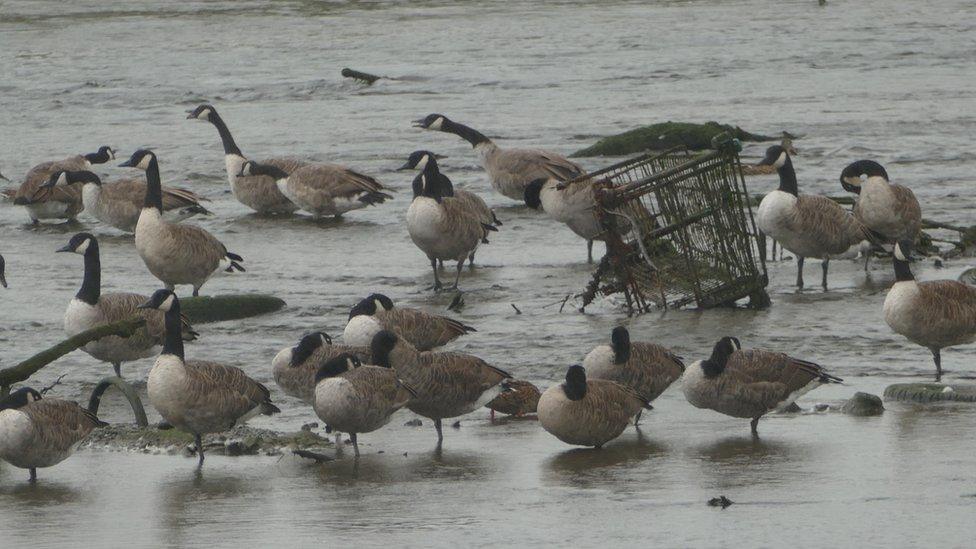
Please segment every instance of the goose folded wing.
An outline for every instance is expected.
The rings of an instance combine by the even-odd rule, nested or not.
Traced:
[[[911,189],[902,185],[891,185],[891,190],[895,197],[895,209],[897,217],[907,225],[907,229],[906,233],[912,238],[917,235],[921,228],[921,211],[919,203],[916,197]]]
[[[835,202],[827,197],[816,195],[802,195],[798,198],[794,218],[789,228],[794,232],[803,233],[820,241],[822,247],[830,254],[836,255],[845,252],[852,246],[869,238],[867,230],[861,222]]]
[[[186,371],[189,379],[186,387],[188,400],[195,402],[202,408],[210,408],[217,417],[240,418],[255,408],[270,400],[270,392],[266,387],[250,378],[239,368],[208,361],[188,361]]]

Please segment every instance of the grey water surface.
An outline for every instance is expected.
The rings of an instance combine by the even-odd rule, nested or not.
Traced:
[[[505,146],[539,147],[569,153],[607,135],[652,122],[719,120],[759,133],[803,133],[795,163],[803,192],[842,194],[837,175],[848,162],[868,156],[884,163],[893,180],[912,186],[927,217],[966,226],[973,223],[976,105],[976,5],[971,2],[797,1],[538,2],[90,1],[1,1],[0,6],[0,170],[16,181],[35,163],[112,145],[125,157],[137,147],[151,146],[159,156],[164,184],[185,186],[210,198],[214,217],[197,221],[246,258],[247,273],[213,279],[203,293],[264,292],[284,298],[287,309],[264,317],[202,326],[186,356],[236,364],[270,387],[284,413],[252,422],[255,426],[293,431],[315,415],[272,385],[270,358],[311,329],[340,335],[350,305],[374,290],[405,304],[442,312],[454,296],[428,294],[429,265],[407,236],[404,221],[412,175],[394,171],[413,150],[424,148],[448,155],[441,168],[461,187],[478,191],[505,224],[478,253],[478,268],[462,276],[466,305],[458,317],[479,330],[454,345],[546,388],[620,323],[630,326],[633,338],[666,344],[691,361],[705,357],[718,337],[735,334],[745,345],[781,350],[824,365],[847,383],[819,389],[800,400],[806,410],[819,401],[836,405],[858,390],[880,394],[888,383],[931,379],[930,354],[889,331],[880,309],[893,276],[889,262],[833,261],[829,292],[818,289],[819,264],[807,262],[809,290],[794,291],[795,261],[769,263],[773,306],[767,310],[669,311],[628,319],[619,298],[600,299],[583,314],[558,306],[566,295],[581,291],[590,277],[584,243],[563,227],[491,191],[470,146],[452,135],[420,132],[409,121],[437,111],[481,130]],[[0,546],[362,546],[608,545],[613,546],[971,546],[976,503],[975,410],[965,405],[919,407],[892,403],[881,418],[854,418],[831,412],[772,417],[760,422],[761,440],[750,438],[747,423],[690,407],[676,386],[662,396],[642,423],[600,451],[571,449],[545,433],[533,419],[489,422],[486,409],[465,417],[437,453],[432,426],[403,427],[412,415],[403,412],[385,429],[361,437],[365,457],[317,466],[292,457],[210,457],[200,475],[185,457],[85,450],[41,474],[37,486],[26,484],[27,472],[0,463]],[[77,230],[92,230],[101,240],[104,289],[149,292],[159,287],[134,251],[133,239],[82,215],[81,224],[27,226],[24,211],[0,203],[0,253],[6,257],[9,289],[0,291],[0,367],[12,365],[62,338],[61,314],[82,280],[81,257],[54,253]],[[229,194],[217,131],[183,114],[204,100],[215,103],[246,155],[292,155],[353,166],[398,191],[393,202],[349,214],[340,222],[254,216]],[[77,352],[40,372],[31,383],[40,387],[67,373],[55,395],[81,400],[111,368]],[[971,378],[976,351],[966,346],[943,353],[949,382]],[[920,279],[953,278],[971,264],[962,258],[937,269],[925,261],[914,267]],[[339,77],[342,66],[391,77],[369,87]],[[142,383],[153,361],[125,364],[126,378]],[[129,421],[117,396],[108,396],[105,419]],[[775,188],[775,176],[748,180],[752,193]],[[737,502],[725,511],[704,504],[718,494]],[[767,144],[747,144],[743,157],[756,160]],[[107,164],[96,171],[110,177],[133,173]],[[618,159],[584,159],[586,168],[597,169]]]

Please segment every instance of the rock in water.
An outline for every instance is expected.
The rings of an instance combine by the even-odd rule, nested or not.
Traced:
[[[881,398],[872,394],[861,392],[856,392],[853,397],[843,404],[841,410],[843,413],[855,416],[872,416],[881,415],[884,411],[883,403]]]
[[[917,402],[921,403],[947,401],[962,402],[976,402],[976,385],[962,385],[958,384],[950,385],[938,383],[906,383],[889,385],[885,390],[884,397],[891,400]]]

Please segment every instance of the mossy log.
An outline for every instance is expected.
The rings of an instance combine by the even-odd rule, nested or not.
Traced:
[[[287,304],[281,299],[273,296],[261,294],[233,294],[231,295],[191,297],[180,299],[181,311],[192,324],[198,324],[241,319],[276,312]]]
[[[702,124],[669,121],[645,126],[619,134],[603,138],[593,145],[575,152],[571,157],[621,156],[652,151],[662,151],[678,146],[684,146],[691,150],[703,150],[711,148],[713,138],[723,133],[728,133],[738,140],[759,142],[778,140],[782,136],[769,136],[750,133],[736,126],[722,124],[712,121]]]
[[[91,342],[108,336],[131,337],[134,333],[145,325],[145,320],[140,316],[110,324],[100,326],[77,334],[45,350],[40,352],[12,367],[0,370],[0,396],[8,395],[11,385],[28,379],[40,369],[61,357]]]
[[[906,401],[923,403],[948,401],[959,402],[976,402],[976,385],[970,385],[931,383],[904,383],[889,385],[884,392],[885,399],[900,401]]]
[[[341,71],[341,76],[354,79],[364,83],[367,85],[371,85],[383,77],[374,75],[348,68],[343,68]]]

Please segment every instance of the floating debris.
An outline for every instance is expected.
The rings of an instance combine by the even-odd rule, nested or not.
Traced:
[[[716,497],[709,500],[707,504],[713,507],[720,507],[724,509],[728,507],[734,503],[734,502],[727,498],[726,496],[722,495],[723,496]]]
[[[367,85],[371,85],[383,77],[362,72],[348,68],[343,68],[341,71],[341,75],[347,78],[351,78],[361,82]]]
[[[422,426],[422,422],[419,418],[415,418],[404,423],[404,426],[413,427],[418,427]]]

